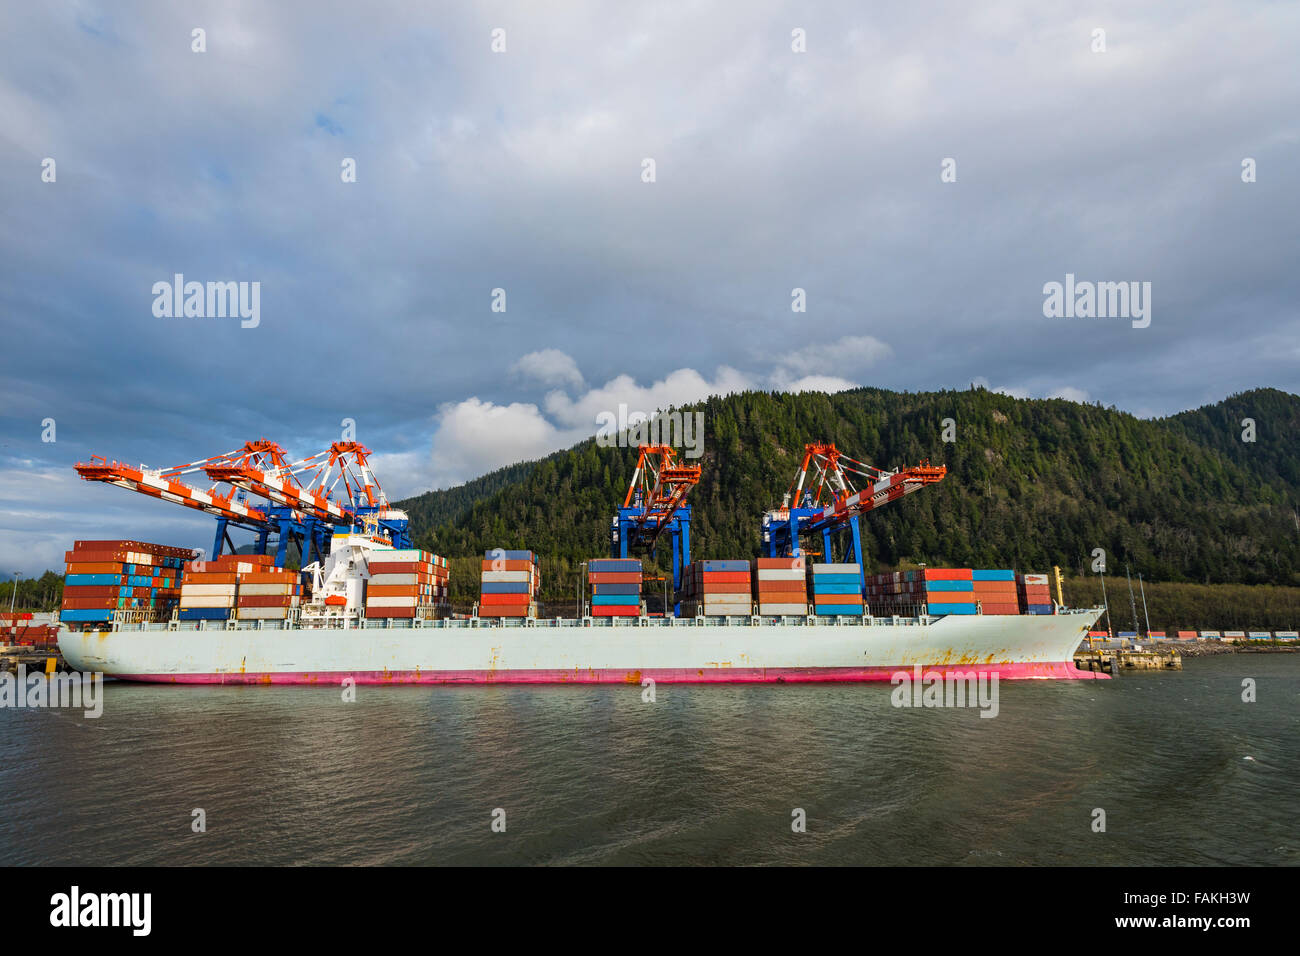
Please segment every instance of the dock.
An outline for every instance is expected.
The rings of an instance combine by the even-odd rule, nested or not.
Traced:
[[[0,672],[17,673],[20,666],[24,666],[26,674],[52,672],[63,672],[69,669],[57,645],[36,647],[30,646],[0,645]],[[50,665],[52,659],[54,664]]]
[[[1123,648],[1104,648],[1095,650],[1077,650],[1074,656],[1074,665],[1082,670],[1108,673],[1114,675],[1131,670],[1182,670],[1182,658],[1179,652],[1171,648],[1161,648],[1140,651]]]

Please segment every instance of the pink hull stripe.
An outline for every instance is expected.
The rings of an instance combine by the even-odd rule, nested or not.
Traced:
[[[640,684],[645,678],[660,683],[695,683],[848,682],[887,681],[898,672],[914,673],[911,667],[903,665],[892,667],[846,668],[751,668],[562,670],[291,672],[261,673],[115,674],[121,680],[166,683],[205,684],[336,684],[349,677],[359,684],[454,684],[473,685],[496,684]],[[1072,662],[922,666],[922,674],[997,674],[1001,680],[1048,679],[1111,679],[1109,674],[1079,670]]]

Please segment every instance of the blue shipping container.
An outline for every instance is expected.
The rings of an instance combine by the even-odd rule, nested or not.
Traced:
[[[224,620],[228,618],[231,612],[228,608],[185,608],[178,610],[178,619],[185,621],[212,620]]]
[[[860,616],[863,612],[863,605],[814,605],[814,614],[821,615]]]
[[[120,586],[120,576],[115,574],[72,574],[65,577],[65,586]]]
[[[106,610],[67,609],[60,612],[61,621],[72,622],[101,621],[111,620],[113,610]]]
[[[972,570],[972,577],[973,581],[1015,581],[1015,576],[1014,571],[1010,570],[995,570],[985,569],[983,570]]]
[[[703,560],[696,563],[706,572],[748,572],[751,564],[746,560]]]
[[[817,574],[813,576],[814,587],[820,588],[823,585],[851,584],[858,587],[862,583],[858,575],[849,573],[828,573],[826,574]]]
[[[928,607],[928,613],[935,616],[948,615],[972,615],[976,613],[976,607],[974,603],[937,603],[929,602]]]
[[[621,594],[616,594],[598,595],[592,595],[591,602],[594,606],[639,606],[639,601],[633,596]]]
[[[481,593],[488,594],[527,594],[530,590],[530,584],[527,582],[504,582],[498,583],[490,582],[486,582],[481,585]]]
[[[595,559],[587,562],[588,572],[609,573],[640,573],[643,565],[639,559]]]
[[[619,595],[640,595],[640,585],[633,582],[626,583],[592,583],[592,594]]]
[[[947,580],[931,580],[926,582],[926,587],[929,592],[973,592],[973,581]]]
[[[813,584],[812,594],[849,595],[860,593],[860,587],[857,582],[849,583],[823,583],[821,579],[816,579]]]

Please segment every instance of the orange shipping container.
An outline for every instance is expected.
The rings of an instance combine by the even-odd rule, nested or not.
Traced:
[[[851,605],[859,605],[863,603],[863,599],[861,595],[853,594],[843,595],[819,594],[814,597],[814,603],[818,605],[838,605],[842,604]]]
[[[756,583],[759,593],[771,592],[804,593],[807,588],[806,581],[793,580],[789,581],[772,581],[759,579]]]
[[[481,571],[509,571],[534,570],[538,567],[531,561],[519,559],[504,559],[497,561],[490,559],[482,559],[481,564]]]
[[[115,574],[120,575],[125,573],[125,564],[120,562],[101,562],[79,563],[70,563],[66,565],[66,574]]]
[[[432,594],[430,587],[416,584],[417,585],[368,585],[367,594],[373,596],[418,596]]]

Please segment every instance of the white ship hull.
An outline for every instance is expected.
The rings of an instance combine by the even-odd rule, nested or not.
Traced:
[[[1101,677],[1073,666],[1073,653],[1102,612],[1101,608],[1038,616],[952,616],[936,619],[809,624],[799,621],[757,623],[651,619],[612,624],[546,620],[502,625],[461,621],[430,622],[418,627],[193,629],[144,628],[60,633],[59,646],[70,667],[125,679],[152,682],[298,684],[337,683],[348,677],[359,683],[422,683],[445,684],[520,683],[754,682],[887,680],[896,672],[919,666],[927,670],[996,673],[1003,679]]]

